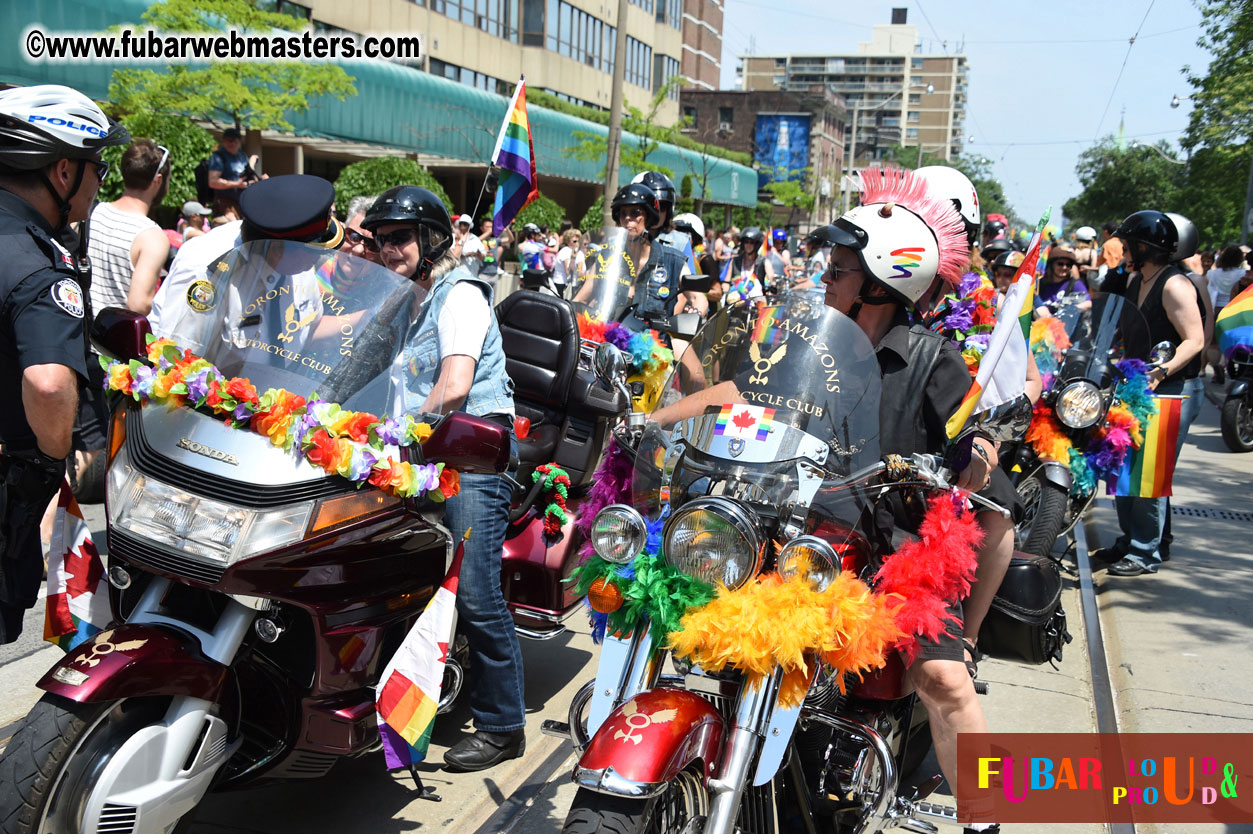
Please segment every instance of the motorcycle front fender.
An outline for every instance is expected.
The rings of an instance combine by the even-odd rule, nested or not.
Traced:
[[[1231,382],[1228,392],[1228,398],[1236,398],[1245,397],[1249,392],[1249,381],[1245,379],[1238,379]]]
[[[1046,460],[1041,463],[1043,476],[1046,480],[1055,484],[1069,491],[1072,481],[1071,473],[1068,466],[1062,463],[1051,460]]]
[[[589,742],[575,769],[574,780],[579,785],[601,793],[638,798],[659,796],[679,773],[696,761],[701,761],[706,780],[715,772],[725,730],[725,721],[711,703],[697,694],[683,690],[660,688],[639,693],[612,711]]]
[[[143,696],[189,696],[217,702],[227,680],[228,668],[201,655],[192,642],[166,629],[147,624],[125,624],[100,633],[69,652],[38,681],[37,686],[44,691],[81,703],[97,702]]]

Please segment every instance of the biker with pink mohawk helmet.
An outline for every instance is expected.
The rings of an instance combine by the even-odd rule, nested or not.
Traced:
[[[949,340],[909,320],[908,312],[937,281],[955,283],[970,258],[963,221],[950,200],[931,193],[925,180],[906,170],[871,168],[860,172],[861,204],[821,231],[833,244],[827,272],[822,277],[825,304],[853,319],[874,345],[882,376],[879,422],[879,447],[884,454],[940,453],[949,448],[960,487],[981,490],[996,464],[996,449],[990,439],[972,430],[949,447],[944,426],[971,385],[962,356]],[[956,785],[956,741],[958,732],[986,732],[986,723],[965,663],[960,634],[961,601],[948,600],[954,622],[937,641],[920,640],[920,651],[908,674],[927,710],[938,760],[950,785]],[[701,414],[708,406],[740,400],[736,382],[722,382],[654,412],[651,418],[664,426]],[[875,533],[890,541],[895,524],[914,530],[920,519],[914,507],[882,502],[875,516]],[[887,542],[879,541],[879,552],[891,552]]]

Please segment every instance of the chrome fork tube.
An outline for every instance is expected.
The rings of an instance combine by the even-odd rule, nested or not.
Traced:
[[[634,631],[627,661],[624,667],[614,706],[618,706],[641,692],[653,688],[659,675],[661,654],[651,650],[650,625],[645,620]]]
[[[856,831],[874,831],[884,827],[893,819],[899,787],[899,774],[886,740],[870,725],[854,719],[811,711],[806,711],[802,714],[805,719],[817,721],[862,740],[867,744],[867,748],[878,760],[880,777],[878,794],[867,813],[863,814],[861,826]],[[864,796],[867,791],[865,784],[854,785],[854,790]],[[859,768],[864,782],[865,768]]]
[[[703,834],[733,834],[741,798],[751,776],[751,767],[765,734],[777,697],[783,672],[777,668],[770,678],[751,688],[746,684],[741,690],[731,731],[725,738],[717,777],[709,780],[708,785],[711,794],[709,811]]]

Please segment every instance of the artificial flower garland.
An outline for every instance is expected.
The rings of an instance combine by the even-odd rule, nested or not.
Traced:
[[[284,389],[270,388],[261,395],[247,378],[229,378],[208,361],[178,347],[171,339],[148,337],[147,364],[134,359],[127,363],[100,358],[106,373],[105,388],[128,395],[139,402],[207,410],[224,418],[230,428],[248,429],[269,439],[270,443],[332,474],[337,474],[362,486],[367,482],[392,495],[403,498],[422,497],[439,503],[460,493],[460,473],[440,463],[414,465],[382,454],[385,445],[405,445],[424,442],[431,434],[431,426],[404,415],[398,420],[343,409],[340,405],[317,399],[308,400]]]
[[[958,347],[972,377],[977,375],[980,361],[988,346],[991,334],[996,322],[997,292],[991,281],[977,271],[968,271],[961,278],[955,291],[943,297],[941,310],[934,320],[933,328],[947,336]]]
[[[543,529],[547,540],[554,541],[560,537],[562,528],[569,520],[567,503],[568,493],[571,483],[568,473],[554,463],[548,463],[537,467],[532,474],[532,480],[537,483],[543,480],[542,492],[546,506],[544,513]]]
[[[616,322],[605,322],[584,312],[578,315],[578,327],[581,338],[598,343],[609,343],[621,350],[630,358],[632,373],[641,377],[647,388],[660,388],[674,363],[674,353],[662,344],[654,331],[635,332]]]

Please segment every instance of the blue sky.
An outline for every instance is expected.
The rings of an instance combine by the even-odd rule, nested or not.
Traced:
[[[1013,206],[1023,217],[1037,217],[1046,205],[1053,204],[1056,220],[1061,204],[1080,191],[1074,169],[1078,155],[1098,137],[1115,132],[1122,116],[1128,139],[1177,142],[1187,124],[1190,101],[1172,110],[1171,95],[1187,96],[1190,88],[1180,70],[1187,64],[1198,70],[1208,64],[1209,54],[1195,44],[1201,34],[1199,9],[1188,0],[1115,0],[1111,2],[977,3],[959,0],[838,3],[816,0],[789,0],[786,5],[760,0],[725,0],[722,87],[732,88],[739,55],[748,53],[751,36],[755,54],[850,53],[870,37],[872,25],[890,23],[892,6],[908,8],[908,22],[916,26],[925,52],[956,52],[962,41],[970,66],[966,133],[974,138],[967,151],[989,158]],[[1128,41],[1138,30],[1140,34],[1128,53]]]

